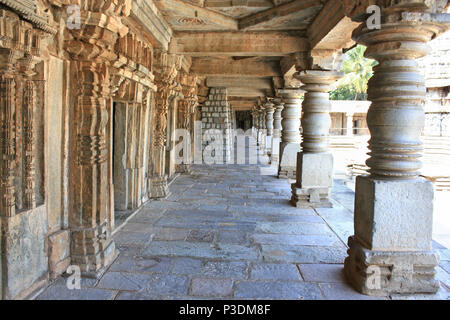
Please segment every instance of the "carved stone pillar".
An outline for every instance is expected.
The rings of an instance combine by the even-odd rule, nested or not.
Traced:
[[[180,163],[177,162],[176,169],[177,173],[184,173],[188,174],[192,171],[190,167],[193,160],[191,151],[192,149],[191,143],[194,143],[194,138],[192,129],[193,125],[192,120],[195,109],[198,104],[198,98],[197,93],[198,89],[197,82],[198,77],[194,75],[183,74],[180,75],[180,83],[182,87],[183,99],[179,101],[178,124],[178,128],[184,129],[186,135],[180,143],[183,144],[182,154],[176,156]],[[183,140],[187,138],[187,141]]]
[[[175,94],[175,90],[178,85],[176,81],[177,74],[181,67],[181,60],[178,56],[159,51],[156,55],[157,66],[155,70],[155,82],[158,88],[155,95],[156,101],[156,108],[154,138],[153,144],[154,148],[153,155],[153,174],[151,180],[151,198],[163,198],[168,196],[169,192],[167,184],[167,175],[165,171],[166,141],[167,116],[169,108],[170,98]]]
[[[297,162],[297,179],[296,183],[292,184],[292,194],[291,203],[298,207],[331,207],[329,200],[333,179],[333,157],[329,150],[329,133],[331,125],[330,110],[331,112],[331,104],[329,100],[329,92],[331,89],[331,84],[340,78],[343,74],[331,71],[325,71],[312,70],[302,72],[297,76],[300,81],[305,84],[302,88],[306,91],[305,98],[303,102],[303,116],[301,121],[303,130],[302,152],[298,153]]]
[[[278,163],[279,161],[279,156],[281,137],[282,123],[281,125],[282,117],[281,115],[284,108],[284,106],[282,103],[281,99],[277,99],[274,101],[275,111],[273,117],[274,121],[273,122],[273,131],[272,146],[271,163]]]
[[[119,16],[129,14],[130,1],[123,1],[119,4],[107,2],[89,9],[97,11],[81,11],[81,28],[70,30],[71,39],[65,42],[65,49],[70,54],[71,92],[70,136],[72,148],[70,154],[69,225],[72,237],[71,242],[71,263],[80,267],[83,275],[90,277],[98,277],[117,256],[117,250],[111,236],[111,226],[109,219],[112,210],[110,196],[108,145],[111,141],[107,129],[109,118],[108,114],[111,107],[113,86],[110,70],[111,63],[118,59],[113,49],[118,37],[125,36],[129,29],[123,25]]]
[[[356,184],[355,215],[355,235],[349,238],[349,256],[345,261],[345,273],[349,282],[360,292],[370,295],[421,293],[435,293],[439,288],[439,283],[435,276],[435,268],[439,262],[439,256],[432,248],[433,188],[432,183],[419,177],[423,147],[421,136],[425,118],[423,107],[426,94],[426,89],[415,59],[425,56],[427,52],[427,42],[441,31],[437,23],[429,22],[433,17],[425,14],[405,12],[409,10],[422,10],[428,6],[432,9],[433,1],[417,1],[418,8],[410,7],[401,7],[384,9],[382,15],[382,25],[380,30],[369,30],[364,24],[354,32],[354,40],[367,46],[366,56],[380,61],[369,84],[368,96],[372,103],[367,117],[371,138],[369,142],[370,158],[367,163],[371,175],[358,177]]]
[[[280,160],[278,174],[278,178],[284,178],[295,179],[296,175],[296,163],[297,153],[301,151],[300,144],[300,125],[301,103],[300,97],[304,94],[302,90],[291,90],[288,89],[284,90],[278,90],[283,100],[284,106],[282,113],[282,127],[280,149]]]
[[[274,105],[273,103],[268,103],[264,105],[265,109],[266,137],[266,152],[269,157],[271,157],[272,153],[272,144],[274,127],[273,122],[274,122],[274,118],[273,118],[275,110]]]
[[[16,147],[16,134],[15,123],[16,103],[15,94],[16,96],[15,66],[17,62],[17,54],[12,50],[7,52],[5,61],[0,64],[0,105],[1,109],[0,138],[0,153],[1,157],[0,168],[0,198],[0,216],[11,217],[15,215],[15,189],[14,185],[15,169]]]

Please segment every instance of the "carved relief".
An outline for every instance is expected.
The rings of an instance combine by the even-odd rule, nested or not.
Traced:
[[[0,10],[0,53],[3,57],[0,64],[0,93],[1,115],[1,155],[2,159],[0,179],[1,183],[1,192],[0,215],[11,217],[19,210],[33,209],[36,205],[35,196],[35,142],[34,113],[37,106],[36,92],[33,78],[35,65],[39,62],[41,38],[45,35],[42,31],[34,28],[30,23],[20,20],[19,16],[9,11]],[[21,175],[17,174],[16,169],[22,169]],[[21,181],[15,181],[16,177],[21,177]],[[22,167],[17,166],[22,163]]]

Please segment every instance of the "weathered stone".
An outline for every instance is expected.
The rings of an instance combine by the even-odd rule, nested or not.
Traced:
[[[234,295],[235,298],[267,299],[288,300],[317,300],[322,299],[322,295],[318,286],[314,284],[290,281],[289,282],[277,281],[263,281],[253,282],[244,281],[240,282],[237,282],[235,286],[236,287]]]
[[[66,271],[70,264],[70,254],[69,250],[70,246],[69,244],[70,240],[70,234],[68,230],[63,230],[49,236],[49,242],[48,244],[50,253],[49,254],[49,266],[51,273],[50,277],[54,278],[60,275]]]
[[[250,275],[250,279],[257,280],[291,280],[298,281],[302,280],[300,276],[299,272],[295,264],[253,264]]]
[[[193,296],[208,297],[223,297],[230,296],[232,293],[233,281],[230,279],[212,279],[198,278],[194,278],[191,283],[191,293]]]

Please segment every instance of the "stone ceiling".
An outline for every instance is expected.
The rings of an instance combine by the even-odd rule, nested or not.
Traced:
[[[170,46],[171,53],[182,54],[192,59],[192,71],[204,76],[207,86],[226,86],[240,106],[244,105],[248,106],[262,98],[275,95],[275,89],[292,84],[292,67],[299,55],[311,49],[308,31],[328,0],[153,0],[164,19],[170,26],[173,32],[173,39]],[[288,83],[282,83],[287,73],[291,74]]]

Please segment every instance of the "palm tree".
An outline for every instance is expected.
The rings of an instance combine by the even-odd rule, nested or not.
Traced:
[[[336,90],[332,94],[332,99],[349,100],[367,100],[367,93],[368,81],[373,75],[373,68],[378,63],[374,60],[365,58],[364,54],[366,50],[365,46],[359,45],[346,53],[347,60],[344,63],[342,71],[346,74],[339,82]]]

